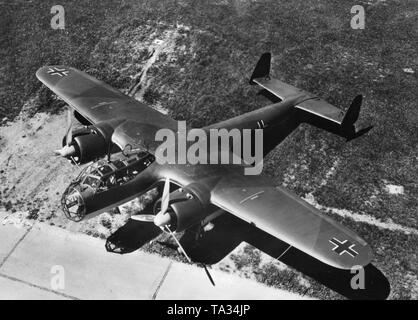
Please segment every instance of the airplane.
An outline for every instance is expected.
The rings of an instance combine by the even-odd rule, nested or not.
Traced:
[[[326,264],[339,269],[349,269],[370,264],[373,255],[370,246],[354,232],[328,217],[293,193],[281,186],[275,186],[271,179],[263,175],[243,175],[244,165],[210,164],[159,164],[155,157],[155,151],[160,142],[155,141],[155,134],[159,129],[166,128],[177,131],[177,121],[81,71],[74,68],[58,65],[41,67],[36,73],[37,78],[52,91],[74,109],[74,116],[84,127],[73,130],[69,112],[67,130],[62,143],[63,147],[55,152],[76,165],[89,163],[64,191],[61,202],[62,208],[67,218],[77,221],[92,217],[133,199],[156,187],[163,188],[162,197],[155,202],[153,214],[131,215],[132,219],[153,223],[172,236],[187,259],[191,260],[174,235],[198,225],[203,231],[218,215],[229,213],[298,249]],[[290,134],[302,123],[308,123],[340,136],[348,141],[364,134],[370,130],[371,126],[359,130],[356,126],[362,102],[362,95],[356,96],[346,112],[330,104],[316,95],[287,84],[270,76],[271,54],[267,52],[261,56],[250,78],[250,84],[259,86],[280,101],[267,106],[203,128],[207,130],[214,128],[263,129],[265,155]]]

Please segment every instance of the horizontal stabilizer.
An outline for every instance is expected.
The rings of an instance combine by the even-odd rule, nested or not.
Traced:
[[[250,79],[250,84],[256,84],[258,85],[281,100],[298,99],[298,101],[302,101],[316,96],[305,91],[281,81],[270,76],[271,60],[271,53],[264,53],[260,58],[254,70]]]
[[[362,95],[357,95],[353,100],[348,109],[345,113],[340,109],[319,98],[309,99],[298,104],[295,108],[305,111],[304,117],[305,121],[316,126],[339,135],[347,139],[347,141],[354,139],[366,133],[372,129],[372,126],[360,129],[357,129],[355,125],[359,117],[361,105],[362,105]]]
[[[344,116],[344,112],[340,109],[320,98],[316,97],[304,101],[296,105],[295,108],[305,111],[307,114],[311,114],[319,117],[333,122],[339,125],[342,123]]]

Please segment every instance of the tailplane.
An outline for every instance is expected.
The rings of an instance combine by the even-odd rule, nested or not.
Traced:
[[[331,105],[319,98],[306,100],[296,106],[297,109],[302,110],[301,118],[305,122],[309,123],[315,126],[343,137],[348,141],[357,138],[371,130],[374,126],[369,126],[364,128],[358,129],[356,123],[359,117],[363,98],[362,95],[357,95],[353,100],[345,113],[341,110]]]
[[[302,122],[306,122],[346,138],[347,142],[368,132],[373,127],[371,126],[358,130],[355,125],[359,117],[361,107],[363,99],[362,95],[357,95],[353,100],[349,108],[345,113],[340,109],[315,95],[309,92],[305,91],[281,81],[270,76],[271,60],[271,54],[268,52],[262,54],[250,78],[250,84],[256,84],[284,102],[287,101],[293,105],[297,111],[298,119]]]

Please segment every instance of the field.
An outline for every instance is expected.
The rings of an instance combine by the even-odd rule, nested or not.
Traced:
[[[150,0],[100,1],[65,1],[65,30],[53,30],[50,26],[52,1],[14,1],[1,4],[0,55],[1,60],[0,89],[0,209],[9,212],[8,222],[23,223],[27,218],[106,238],[127,220],[129,208],[118,215],[105,214],[95,219],[76,225],[65,220],[58,209],[60,194],[78,169],[50,154],[59,145],[65,130],[64,103],[51,94],[34,76],[40,66],[55,64],[69,65],[85,71],[179,120],[187,120],[192,126],[204,126],[266,105],[270,102],[257,94],[257,89],[248,85],[248,79],[260,54],[269,50],[273,54],[272,75],[286,82],[317,94],[335,105],[346,108],[354,96],[360,93],[365,97],[360,121],[375,126],[367,135],[347,143],[342,139],[304,124],[268,155],[264,165],[264,173],[320,208],[330,216],[354,230],[372,246],[375,255],[372,263],[388,278],[391,288],[389,299],[418,299],[418,124],[418,47],[418,3],[413,0],[330,1],[322,0],[265,1],[235,0],[213,1]],[[272,285],[315,297],[341,299],[340,295],[281,262],[269,260],[253,246],[243,245],[218,266]],[[365,30],[354,30],[350,27],[351,7],[357,3],[365,7]],[[176,252],[156,243],[146,245],[143,249],[182,259]]]

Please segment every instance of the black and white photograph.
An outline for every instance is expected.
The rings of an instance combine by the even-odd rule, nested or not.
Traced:
[[[410,0],[72,0],[0,0],[0,300],[151,300],[167,318],[252,317],[258,300],[418,300],[418,1]]]

